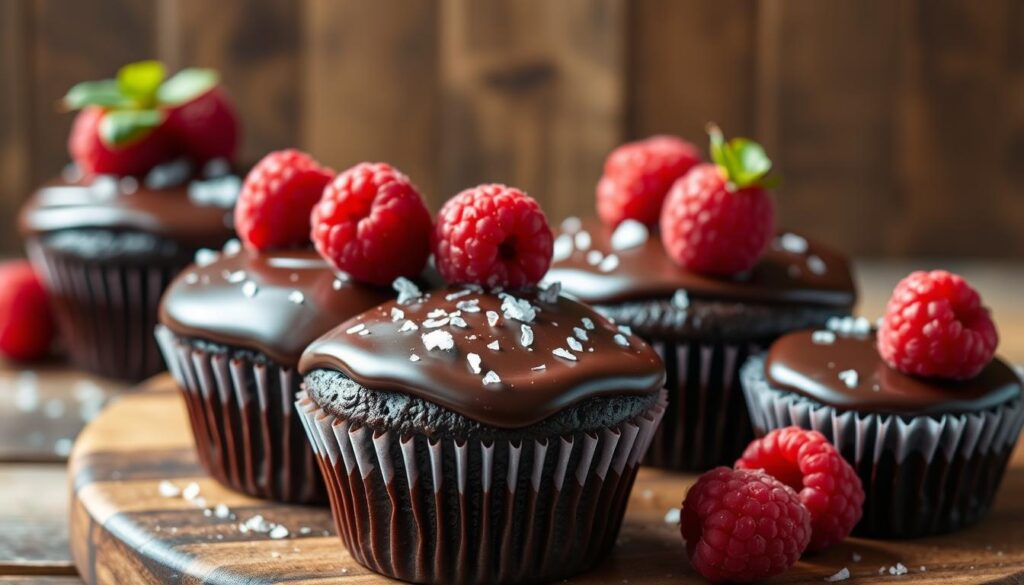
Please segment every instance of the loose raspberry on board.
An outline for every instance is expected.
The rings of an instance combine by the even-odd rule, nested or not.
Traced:
[[[0,263],[0,355],[13,360],[35,360],[46,356],[51,348],[55,335],[55,325],[48,295],[42,283],[27,261],[19,260]]]

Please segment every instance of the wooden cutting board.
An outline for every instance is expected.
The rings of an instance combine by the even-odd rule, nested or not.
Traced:
[[[73,558],[84,580],[91,584],[198,582],[230,585],[285,582],[359,584],[392,582],[361,567],[346,552],[325,509],[275,504],[253,499],[228,490],[206,476],[196,460],[183,402],[169,377],[159,376],[146,383],[145,392],[125,396],[106,410],[83,431],[69,460],[72,486],[71,538]],[[1024,456],[1018,449],[994,510],[978,526],[947,536],[909,541],[850,540],[828,552],[807,558],[771,583],[820,582],[846,567],[856,583],[883,582],[947,583],[1024,582]],[[703,583],[687,564],[677,526],[666,522],[666,514],[679,503],[695,476],[643,468],[638,476],[618,544],[611,557],[596,570],[569,581],[581,584],[664,584]],[[259,525],[250,519],[260,514],[266,522],[260,531],[240,529],[239,524]],[[889,570],[899,564],[909,572],[897,578]],[[276,524],[285,529],[265,531]],[[191,499],[174,492],[182,489]]]

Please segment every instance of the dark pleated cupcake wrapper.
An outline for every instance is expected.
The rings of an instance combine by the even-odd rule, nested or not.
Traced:
[[[666,413],[643,463],[647,465],[685,471],[702,471],[721,465],[731,466],[754,437],[739,379],[739,369],[749,355],[758,351],[757,346],[747,343],[726,344],[677,343],[669,341],[653,340],[649,342],[661,356],[666,366],[669,395]]]
[[[43,276],[54,300],[54,308],[61,335],[73,363],[83,369],[106,377],[128,381],[139,381],[162,371],[164,365],[152,334],[156,321],[161,294],[183,267],[129,265],[107,261],[86,261],[48,250],[35,240],[28,240],[27,251],[35,267]]]
[[[763,366],[758,359],[743,369],[743,382],[753,424],[758,434],[792,425],[819,431],[829,438],[858,472],[866,493],[863,517],[854,534],[886,538],[905,538],[925,536],[956,530],[978,521],[991,506],[1024,422],[1024,403],[1017,400],[984,412],[935,416],[901,416],[845,412],[812,401],[794,393],[777,390],[769,386],[763,375]]]
[[[656,404],[636,418],[600,432],[561,436],[538,441],[457,442],[453,440],[432,440],[420,434],[402,438],[390,432],[377,433],[325,412],[301,393],[296,404],[328,485],[334,519],[345,546],[357,561],[377,573],[416,583],[478,584],[547,582],[583,572],[605,558],[615,541],[639,462],[648,447],[665,409],[664,391]]]
[[[294,409],[294,401],[302,379],[292,369],[199,350],[163,326],[157,326],[156,335],[169,367],[184,395],[200,462],[211,476],[232,489],[260,498],[299,504],[325,504],[327,500],[326,488],[299,418]]]

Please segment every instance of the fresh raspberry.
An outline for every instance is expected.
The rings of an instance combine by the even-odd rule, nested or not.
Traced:
[[[993,358],[998,342],[998,333],[987,308],[983,306],[979,294],[960,276],[942,270],[929,272],[917,271],[904,278],[895,288],[887,306],[884,318],[878,330],[877,341],[879,353],[891,366],[905,373],[918,376],[964,380],[978,375]]]
[[[310,242],[310,215],[314,206],[320,199],[325,187],[332,180],[333,172],[320,166],[312,157],[298,150],[289,149],[270,153],[254,166],[245,179],[234,211],[236,230],[241,240],[248,248],[256,251],[305,246]]]
[[[613,150],[605,161],[604,172],[597,186],[597,208],[599,215],[605,224],[615,226],[627,219],[634,219],[651,226],[657,223],[665,197],[674,181],[682,176],[700,161],[699,153],[693,145],[674,136],[655,136],[644,140],[624,144]]]
[[[168,131],[178,143],[184,152],[199,163],[218,158],[234,160],[240,140],[240,125],[237,113],[226,93],[218,85],[184,102],[168,109],[166,125]]]
[[[400,276],[415,277],[421,273],[429,255],[432,224],[430,215],[420,194],[405,175],[385,163],[361,163],[338,175],[325,189],[321,200],[314,206],[312,214],[312,238],[318,251],[336,267],[358,280],[379,285],[388,285]]]
[[[553,237],[546,218],[538,203],[520,190],[497,184],[488,184],[465,190],[448,201],[439,212],[434,237],[434,249],[436,266],[442,277],[453,283],[476,283],[484,286],[519,288],[538,283],[549,268],[553,246]]]
[[[69,154],[84,175],[89,176],[99,174],[128,175],[143,176],[156,165],[173,157],[172,147],[162,126],[156,127],[128,142],[117,146],[107,144],[100,136],[100,125],[107,112],[100,106],[88,106],[81,110],[75,118],[68,140]]]
[[[764,472],[718,467],[703,474],[687,493],[681,509],[681,530],[691,564],[699,573],[711,582],[754,582],[782,573],[796,563],[808,544],[811,533],[810,514],[792,489]]]
[[[39,279],[28,262],[23,260],[0,263],[0,355],[17,360],[33,360],[46,356],[52,344],[55,332],[54,321],[47,293]]]
[[[843,541],[860,520],[865,496],[861,482],[854,469],[821,433],[793,426],[771,431],[765,436],[750,443],[742,456],[735,464],[738,469],[760,469],[794,489],[811,515],[812,534],[808,550],[822,550]]]

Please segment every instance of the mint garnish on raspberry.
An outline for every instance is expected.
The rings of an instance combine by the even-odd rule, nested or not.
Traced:
[[[772,163],[762,146],[756,142],[747,138],[738,137],[726,141],[721,130],[713,123],[709,123],[706,129],[711,139],[711,157],[714,162],[724,173],[729,184],[737,190],[753,186],[768,188],[777,186],[777,178],[768,176],[772,169]]]

